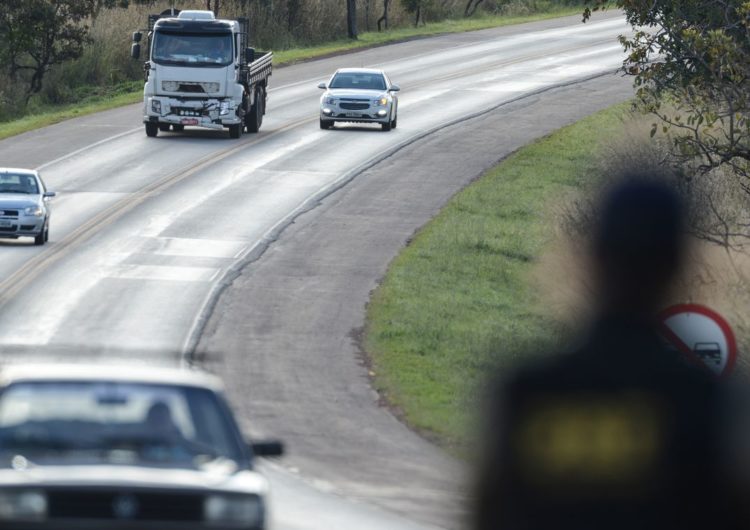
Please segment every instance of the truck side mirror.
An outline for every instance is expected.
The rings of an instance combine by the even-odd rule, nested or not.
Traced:
[[[132,36],[132,40],[134,43],[138,43],[140,42],[142,38],[142,33],[139,31],[135,31],[137,32],[133,32]]]
[[[131,57],[134,59],[139,59],[141,51],[141,45],[137,43],[133,43],[131,47]]]
[[[251,63],[254,62],[255,58],[255,52],[254,48],[250,47],[249,47],[245,49],[245,59],[247,63]]]

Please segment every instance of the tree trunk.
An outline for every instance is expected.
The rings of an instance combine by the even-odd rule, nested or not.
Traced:
[[[382,31],[381,28],[381,23],[385,24],[384,25],[384,29],[388,29],[388,12],[390,0],[383,0],[383,13],[381,17],[377,20],[378,32]]]
[[[465,17],[469,17],[473,15],[483,0],[469,0],[466,6],[466,8],[464,14]]]
[[[421,5],[418,5],[416,9],[416,12],[414,26],[417,27],[418,27],[421,15]]]
[[[365,28],[366,32],[370,31],[369,19],[371,3],[371,0],[365,0]]]
[[[358,33],[357,29],[356,6],[356,0],[347,0],[347,27],[348,37],[351,39],[357,39]]]

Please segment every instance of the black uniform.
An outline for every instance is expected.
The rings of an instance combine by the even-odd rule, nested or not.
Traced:
[[[720,470],[721,404],[719,384],[705,369],[689,364],[665,346],[646,323],[613,317],[598,320],[585,344],[573,353],[549,357],[517,372],[498,387],[489,423],[492,430],[481,474],[476,529],[573,529],[577,530],[727,528],[731,518]]]

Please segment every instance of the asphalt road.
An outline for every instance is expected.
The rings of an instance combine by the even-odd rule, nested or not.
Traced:
[[[455,461],[407,429],[377,402],[355,341],[368,295],[399,248],[453,193],[505,155],[529,141],[632,94],[629,81],[611,74],[623,58],[615,37],[627,29],[621,17],[614,12],[582,25],[578,17],[408,42],[280,69],[274,73],[267,114],[261,133],[230,141],[226,134],[197,130],[145,138],[137,105],[85,117],[0,142],[0,166],[40,167],[50,188],[56,190],[50,244],[42,249],[23,241],[0,242],[0,348],[3,360],[26,359],[30,352],[65,358],[81,343],[104,359],[128,349],[139,352],[129,360],[175,363],[190,352],[225,379],[230,396],[250,434],[284,437],[291,451],[283,463],[266,466],[275,488],[274,517],[276,529],[418,529],[460,527],[464,470]],[[317,125],[317,84],[339,66],[383,67],[402,88],[398,129],[385,133],[373,126],[340,126],[324,132]]]

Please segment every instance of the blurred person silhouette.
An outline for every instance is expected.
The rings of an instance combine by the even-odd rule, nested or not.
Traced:
[[[721,397],[719,384],[703,367],[691,364],[665,345],[656,333],[656,321],[663,299],[680,265],[684,248],[684,207],[679,197],[658,174],[625,175],[603,195],[592,243],[593,277],[597,288],[596,315],[581,343],[569,353],[539,357],[492,384],[482,454],[478,467],[474,530],[513,529],[554,529],[597,530],[607,529],[730,528],[735,521],[721,471]]]

